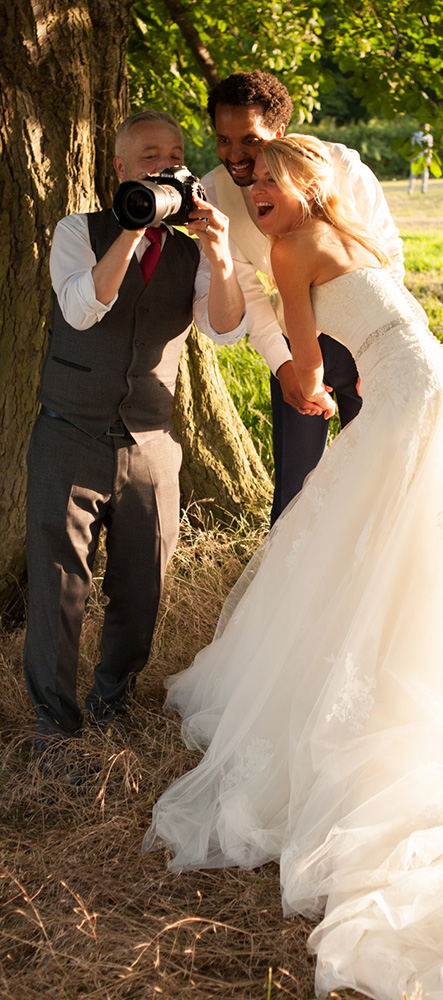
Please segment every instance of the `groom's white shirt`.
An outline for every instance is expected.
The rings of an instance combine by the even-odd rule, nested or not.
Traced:
[[[283,312],[280,298],[276,292],[270,298],[264,294],[264,286],[256,272],[268,277],[270,269],[269,241],[258,228],[251,198],[251,189],[236,185],[224,166],[220,165],[203,177],[202,181],[208,200],[226,214],[230,221],[230,244],[238,278],[246,300],[248,329],[251,344],[263,356],[274,375],[282,364],[291,359],[291,354],[282,335],[284,328]],[[357,151],[349,149],[341,143],[326,144],[332,154],[340,192],[353,204],[363,221],[372,227],[384,241],[388,252],[393,261],[392,271],[403,281],[404,274],[402,241],[393,220],[380,184],[374,174],[361,160]]]

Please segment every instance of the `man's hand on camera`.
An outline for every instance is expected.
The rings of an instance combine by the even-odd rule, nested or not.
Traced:
[[[200,238],[202,247],[210,266],[210,278],[208,296],[208,314],[211,325],[217,333],[224,334],[234,330],[238,327],[244,315],[245,306],[244,297],[239,284],[231,255],[229,243],[229,225],[228,218],[211,204],[195,195],[193,196],[195,208],[189,213],[188,232]]]
[[[231,259],[229,244],[229,218],[208,202],[194,196],[195,209],[190,212],[187,228],[189,234],[198,236],[201,241],[202,247],[210,263],[220,263]]]

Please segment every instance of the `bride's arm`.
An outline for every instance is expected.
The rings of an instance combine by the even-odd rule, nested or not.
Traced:
[[[282,298],[284,310],[286,331],[290,342],[295,370],[301,386],[304,398],[317,404],[323,412],[326,420],[335,413],[335,405],[323,382],[324,372],[322,355],[318,342],[316,326],[310,292],[311,283],[315,275],[315,262],[309,247],[298,244],[300,239],[293,234],[289,234],[280,239],[271,249],[271,262],[273,274]]]

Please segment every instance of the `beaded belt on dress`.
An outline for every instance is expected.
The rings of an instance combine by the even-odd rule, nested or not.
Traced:
[[[390,330],[397,326],[401,326],[412,321],[413,317],[410,315],[406,317],[397,318],[371,332],[355,353],[354,357],[357,361],[365,351],[381,336]]]

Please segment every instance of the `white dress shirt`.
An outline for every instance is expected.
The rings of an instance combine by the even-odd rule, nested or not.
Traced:
[[[65,320],[75,329],[86,330],[103,318],[111,309],[118,297],[114,297],[109,303],[105,304],[97,300],[92,272],[97,260],[90,243],[87,215],[73,214],[60,220],[55,229],[50,257],[50,271],[52,284]],[[227,333],[219,333],[213,329],[208,316],[208,298],[210,279],[210,264],[199,244],[200,260],[195,279],[194,292],[194,317],[197,328],[220,345],[235,343],[245,335],[247,329],[246,314],[235,329]],[[144,234],[135,251],[139,261],[150,242]],[[174,233],[173,227],[167,227],[170,233]],[[162,247],[166,238],[166,231],[163,235]]]
[[[388,254],[393,260],[392,271],[402,281],[404,276],[403,253],[402,241],[393,220],[380,184],[370,168],[363,164],[357,151],[351,150],[339,143],[325,143],[332,154],[340,191],[351,203],[361,217],[384,241]],[[274,292],[271,300],[264,292],[264,286],[257,274],[256,267],[241,248],[231,239],[231,251],[240,285],[245,297],[247,309],[247,326],[251,344],[266,361],[274,375],[281,365],[291,359],[291,353],[282,335],[283,316],[278,294]],[[218,200],[214,169],[202,178],[208,201],[225,211]],[[256,218],[251,199],[250,188],[237,188],[244,200],[244,210],[255,222]],[[257,238],[262,240],[263,236],[258,229]]]

